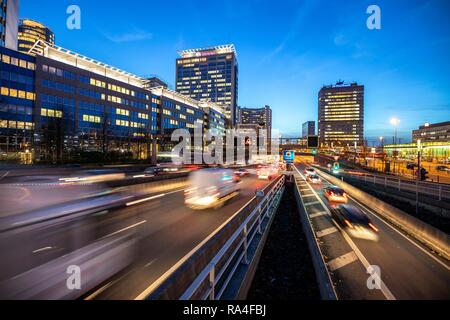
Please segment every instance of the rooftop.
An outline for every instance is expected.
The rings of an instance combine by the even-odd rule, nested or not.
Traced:
[[[38,40],[29,52],[32,53],[39,54],[39,51],[36,51],[36,48],[43,48],[43,56],[48,58],[68,64],[94,73],[126,83],[140,87],[142,87],[146,79],[144,78],[104,63],[67,49],[57,46],[53,47],[41,40]]]
[[[203,48],[191,49],[184,50],[178,51],[178,54],[183,58],[188,58],[205,56],[219,54],[232,53],[237,54],[235,47],[233,44],[228,44],[226,45],[222,45]]]

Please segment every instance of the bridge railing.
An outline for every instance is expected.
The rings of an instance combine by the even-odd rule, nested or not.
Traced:
[[[168,275],[159,280],[159,286],[145,298],[149,299],[214,300],[237,297],[250,262],[254,257],[263,234],[268,231],[269,223],[279,204],[284,190],[285,178],[281,176],[264,189],[264,196],[254,198],[236,213],[232,219],[212,235],[208,241],[194,252],[179,266]]]

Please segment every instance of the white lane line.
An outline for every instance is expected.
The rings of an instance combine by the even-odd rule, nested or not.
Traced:
[[[146,198],[131,202],[127,203],[126,206],[131,206],[145,202],[147,202],[156,199],[164,197],[167,194],[160,194],[158,195]]]
[[[396,232],[426,254],[448,270],[450,271],[450,267],[430,252],[414,241],[398,230],[387,221],[386,221],[381,217],[379,216],[373,211],[366,206],[355,199],[351,197],[349,198],[351,199],[359,205],[367,212],[371,214],[377,219],[384,224]]]
[[[316,232],[316,236],[319,238],[321,238],[334,233],[338,232],[338,229],[334,227],[332,227],[319,231]]]
[[[332,272],[337,270],[358,260],[356,253],[352,251],[348,253],[330,261],[328,263],[329,268]]]
[[[299,191],[303,192],[308,191],[310,191],[310,189],[308,188],[304,189],[300,189]]]
[[[314,202],[305,203],[304,206],[311,206],[316,205],[321,203],[317,201],[316,201]]]
[[[43,247],[45,248],[38,249],[33,251],[32,253],[38,253],[46,251],[53,249],[53,247]]]
[[[306,195],[300,195],[304,198],[313,197],[317,197],[313,194],[310,194]]]
[[[336,226],[341,232],[344,238],[355,253],[367,271],[370,266],[370,265],[368,261],[348,235],[334,220],[332,220],[333,222]],[[386,299],[391,300],[396,300],[396,299],[392,293],[382,280],[381,281],[381,290]],[[311,190],[317,194],[318,200],[321,204],[324,209],[331,215],[331,213],[329,209],[322,200],[313,188],[310,186]],[[298,169],[294,166],[294,167],[298,173],[302,176],[302,175]]]
[[[164,193],[157,195],[149,197],[131,202],[127,203],[126,206],[130,206],[157,199],[176,193],[183,191],[185,190],[183,189],[179,190],[177,190],[170,192]]]
[[[328,213],[325,211],[321,211],[323,212],[313,213],[315,214],[310,214],[309,216],[311,219],[323,216],[328,216]]]
[[[144,224],[148,221],[146,220],[144,220],[140,222],[129,226],[107,235],[102,238],[102,239],[113,236],[115,235],[131,229],[143,224]]]

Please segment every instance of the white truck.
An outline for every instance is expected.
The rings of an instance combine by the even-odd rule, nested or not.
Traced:
[[[185,192],[185,203],[189,208],[198,210],[212,208],[220,208],[227,201],[240,194],[240,179],[234,174],[233,170],[223,169],[205,169],[191,173],[189,180],[189,187]]]

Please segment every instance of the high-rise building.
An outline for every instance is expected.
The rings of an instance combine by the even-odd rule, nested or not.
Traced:
[[[318,97],[319,103],[319,133],[318,131],[321,147],[353,147],[355,143],[359,146],[363,145],[364,141],[364,86],[356,83],[346,84],[339,82],[335,85],[325,86],[320,90]]]
[[[38,40],[40,40],[51,46],[54,46],[55,42],[54,34],[49,28],[42,24],[36,21],[28,19],[21,19],[19,24],[18,35],[18,51],[26,53],[28,54]],[[43,47],[37,47],[32,54],[43,54]]]
[[[239,127],[241,128],[245,127],[249,125],[259,126],[259,128],[267,130],[267,141],[270,141],[272,133],[272,111],[269,105],[262,108],[242,108],[244,107],[239,108],[240,119],[239,120]]]
[[[234,45],[224,45],[215,47],[186,50],[179,52],[180,57],[176,61],[176,91],[200,101],[205,101],[214,102],[220,105],[224,110],[228,123],[228,127],[234,126],[237,121],[237,112],[236,112],[238,96],[238,64],[236,51]]]
[[[13,50],[17,50],[17,44],[18,28],[19,20],[18,16],[19,8],[19,0],[0,0],[0,46],[6,47]]]
[[[315,126],[315,122],[313,121],[307,121],[309,122],[305,122],[302,126],[302,138],[305,138],[309,136],[314,136],[316,131]]]

